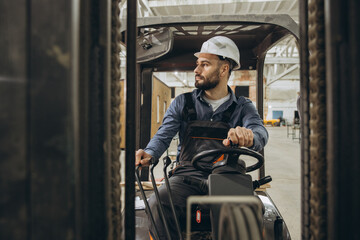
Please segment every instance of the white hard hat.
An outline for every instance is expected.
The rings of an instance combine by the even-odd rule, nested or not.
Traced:
[[[233,67],[233,71],[240,68],[240,54],[239,50],[236,45],[230,38],[222,36],[215,36],[203,43],[200,52],[193,54],[197,57],[199,57],[200,53],[207,53],[216,55],[231,59],[237,64]]]

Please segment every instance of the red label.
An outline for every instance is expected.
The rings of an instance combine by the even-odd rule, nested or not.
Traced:
[[[196,212],[196,222],[199,223],[201,222],[201,212],[202,211],[198,210]]]

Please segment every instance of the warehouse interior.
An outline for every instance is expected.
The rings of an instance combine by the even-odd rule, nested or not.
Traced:
[[[199,41],[217,35],[230,36],[240,46],[244,39],[266,39],[250,51],[239,51],[243,56],[241,69],[232,73],[228,83],[235,94],[249,98],[257,109],[269,133],[269,142],[261,153],[265,158],[265,166],[250,175],[256,180],[265,173],[274,179],[266,188],[289,231],[291,239],[360,239],[357,231],[360,195],[358,188],[360,167],[358,157],[360,112],[358,107],[360,86],[357,59],[360,53],[359,2],[355,0],[233,0],[139,0],[135,1],[119,0],[68,0],[53,2],[24,0],[20,2],[0,1],[0,188],[0,239],[108,239],[140,239],[137,226],[141,225],[135,211],[136,197],[139,193],[135,188],[134,151],[144,147],[161,125],[164,114],[176,96],[194,89],[195,75],[192,69],[196,60],[188,57],[187,53],[200,48]],[[146,35],[164,31],[176,40],[164,55],[148,60],[140,59],[147,43]],[[178,140],[175,136],[164,156],[175,157]],[[165,41],[153,39],[149,48],[163,47]],[[155,178],[162,178],[162,169],[159,165],[155,171]],[[149,174],[145,167],[141,178],[148,180]],[[175,59],[182,54],[178,46],[183,46],[184,56]],[[264,239],[284,239],[264,236]]]

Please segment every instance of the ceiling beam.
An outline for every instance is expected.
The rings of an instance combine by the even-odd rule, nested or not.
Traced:
[[[137,16],[140,17],[144,17],[144,12],[143,14],[144,11],[142,7],[139,3],[141,0],[137,0]]]
[[[252,9],[252,3],[249,2],[248,5],[247,12],[249,13]]]
[[[286,75],[299,68],[299,64],[296,64],[292,66],[276,76],[268,82],[267,83],[266,85],[268,86],[273,83],[277,81],[278,80],[279,80]]]
[[[293,2],[290,6],[288,10],[290,11],[294,9],[292,8],[294,8],[297,3],[298,5],[298,0],[293,0]]]
[[[290,47],[294,39],[295,38],[290,37],[285,40],[284,41],[284,42],[278,44],[278,46],[283,46],[283,48],[281,50],[276,52],[276,56],[281,56],[283,53],[285,51]]]
[[[195,0],[169,0],[165,1],[157,0],[150,0],[149,2],[149,6],[151,7],[166,6],[171,6],[190,5],[197,5],[216,4],[221,4],[234,3],[234,0],[205,0],[201,1]],[[242,1],[236,3],[242,4],[240,3],[264,3],[281,1],[282,2],[291,2],[295,1],[296,4],[297,0],[270,0],[240,0]]]
[[[276,6],[274,10],[274,13],[278,12],[279,9],[283,2],[284,1],[279,1]]]
[[[299,15],[297,6],[298,0],[240,0],[236,1],[232,0],[205,0],[201,1],[195,0],[140,0],[138,5],[142,8],[138,13],[139,17],[157,16],[162,15],[166,16],[173,15],[191,15],[197,13],[200,7],[201,12],[208,12],[209,15],[214,14],[228,14],[238,9],[237,14],[262,14],[266,13],[281,14],[289,14],[297,23]],[[120,14],[122,18],[126,17],[127,0],[122,0],[119,5],[121,10]],[[269,3],[276,3],[274,7]],[[215,13],[213,10],[217,9]],[[288,6],[285,9],[284,6]]]
[[[263,13],[267,5],[267,2],[263,2],[262,5],[260,12]]]
[[[186,82],[183,81],[177,74],[173,73],[171,73],[172,75],[177,81],[182,83],[184,87],[188,87],[187,81],[185,79]]]
[[[265,64],[298,64],[299,62],[299,58],[297,57],[266,57],[265,60]]]
[[[171,87],[187,87],[188,85],[178,76],[175,73],[171,72],[155,72],[154,75],[168,86]]]
[[[146,10],[149,14],[149,16],[155,16],[155,15],[151,8],[150,8],[148,0],[139,0],[140,5],[145,9],[146,9]]]

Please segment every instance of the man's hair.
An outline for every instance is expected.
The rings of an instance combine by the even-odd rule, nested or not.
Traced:
[[[232,59],[221,56],[218,55],[219,59],[220,59],[219,64],[219,66],[223,64],[228,64],[229,66],[229,77],[230,77],[232,70],[236,65],[235,61],[232,60]]]

